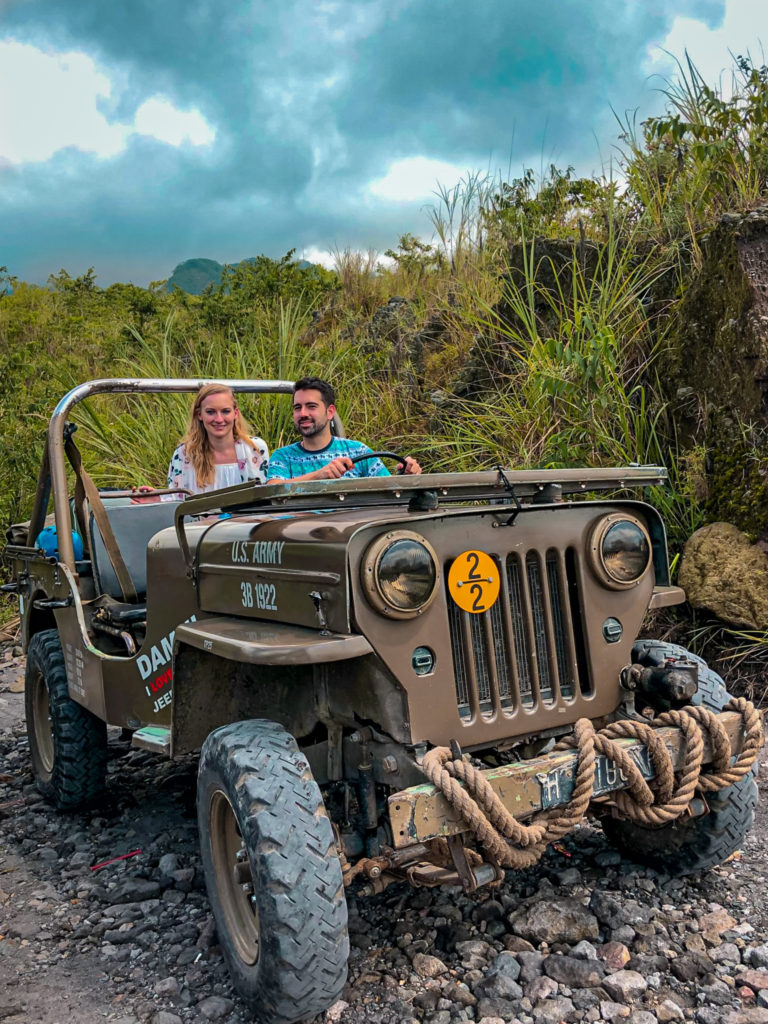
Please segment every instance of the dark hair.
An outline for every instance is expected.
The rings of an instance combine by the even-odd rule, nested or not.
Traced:
[[[309,376],[295,382],[293,388],[293,394],[300,390],[317,390],[321,394],[323,401],[326,406],[336,403],[335,393],[334,388],[327,382],[317,377]]]

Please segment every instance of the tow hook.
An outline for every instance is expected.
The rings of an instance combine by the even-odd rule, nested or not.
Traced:
[[[650,698],[660,698],[674,705],[683,705],[689,702],[698,690],[698,664],[691,660],[670,658],[657,665],[645,666],[635,663],[622,670],[621,677],[622,686],[630,690],[638,690]]]

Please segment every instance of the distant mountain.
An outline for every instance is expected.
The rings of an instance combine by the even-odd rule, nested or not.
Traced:
[[[223,269],[223,265],[214,260],[202,258],[187,259],[176,266],[171,276],[167,282],[167,290],[171,291],[175,285],[181,290],[194,295],[200,295],[209,284],[220,284]]]
[[[223,270],[223,265],[216,261],[204,258],[192,258],[184,261],[176,266],[166,285],[167,291],[172,291],[174,286],[185,292],[194,295],[200,295],[209,284],[219,285]],[[309,268],[312,264],[305,260],[298,260],[298,266],[302,269]],[[252,257],[244,259],[239,263],[255,263],[256,259]]]

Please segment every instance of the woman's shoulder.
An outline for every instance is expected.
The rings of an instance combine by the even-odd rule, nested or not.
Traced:
[[[265,441],[260,437],[256,436],[250,438],[252,447],[261,454],[265,456],[268,454],[268,447]]]
[[[173,452],[171,458],[172,461],[176,459],[184,459],[186,456],[186,445],[184,442],[180,442],[176,447]]]

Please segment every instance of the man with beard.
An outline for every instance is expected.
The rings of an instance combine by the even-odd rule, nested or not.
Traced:
[[[271,455],[266,482],[288,480],[338,479],[342,477],[365,477],[388,476],[389,472],[379,459],[369,459],[353,464],[352,457],[370,453],[371,449],[360,442],[334,436],[331,429],[331,423],[336,410],[334,390],[330,384],[316,377],[305,377],[294,384],[293,420],[302,440],[278,449]],[[415,459],[407,457],[403,472],[410,474],[420,474],[422,469]]]

